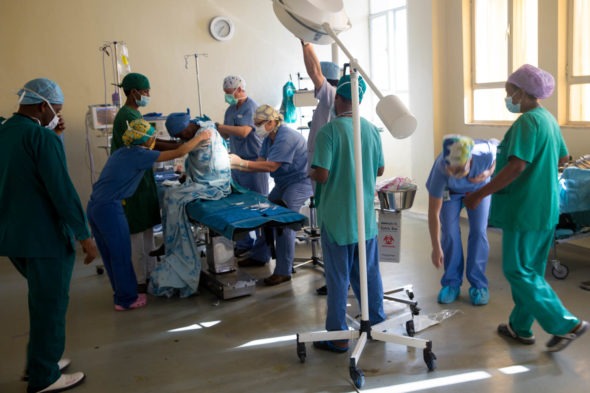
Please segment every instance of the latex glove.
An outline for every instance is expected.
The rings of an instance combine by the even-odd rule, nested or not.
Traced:
[[[240,157],[235,154],[230,153],[229,155],[231,167],[233,169],[239,169],[243,166],[241,166],[242,160]]]

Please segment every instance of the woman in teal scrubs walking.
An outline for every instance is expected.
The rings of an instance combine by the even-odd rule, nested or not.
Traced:
[[[497,149],[497,163],[495,175],[489,184],[465,197],[464,202],[468,209],[475,209],[485,196],[493,193],[490,217],[490,224],[503,229],[502,248],[503,271],[511,286],[514,306],[507,323],[498,325],[498,334],[527,345],[534,344],[535,340],[532,329],[533,321],[537,321],[542,328],[553,336],[546,344],[548,352],[561,351],[588,329],[588,323],[571,314],[563,305],[557,295],[544,278],[547,260],[559,214],[558,195],[558,164],[566,161],[568,154],[559,126],[552,114],[540,105],[539,99],[545,99],[553,93],[555,83],[553,76],[547,72],[526,63],[510,75],[505,86],[507,94],[506,105],[510,112],[522,114],[509,129]]]

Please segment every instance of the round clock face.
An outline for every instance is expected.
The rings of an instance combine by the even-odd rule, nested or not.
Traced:
[[[223,41],[228,40],[232,38],[234,33],[234,27],[233,23],[229,18],[225,17],[216,17],[211,20],[209,27],[210,33],[215,40]]]

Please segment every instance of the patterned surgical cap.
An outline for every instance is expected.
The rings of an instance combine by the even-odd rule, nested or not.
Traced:
[[[146,121],[142,119],[137,119],[132,121],[128,124],[128,128],[122,136],[122,140],[126,146],[133,145],[141,145],[148,141],[155,133],[155,129]]]
[[[223,89],[236,89],[240,87],[244,90],[245,90],[246,84],[245,80],[240,76],[226,76],[228,77],[224,78],[223,85]]]
[[[453,167],[463,166],[470,160],[474,143],[473,139],[469,137],[458,135],[448,135],[443,138],[443,155],[446,165]]]

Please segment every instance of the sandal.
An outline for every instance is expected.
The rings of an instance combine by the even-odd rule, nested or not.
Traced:
[[[125,311],[143,307],[147,305],[147,295],[144,293],[139,293],[137,299],[132,304],[127,307],[125,307],[116,304],[114,307],[116,311]]]
[[[513,339],[524,345],[531,345],[535,343],[535,339],[534,335],[527,337],[520,336],[513,331],[509,323],[507,324],[500,324],[497,329],[498,334],[501,336]]]
[[[585,333],[588,327],[588,321],[581,321],[572,331],[564,335],[555,335],[547,342],[546,347],[549,352],[555,352],[560,351],[564,349],[574,340],[578,338]]]

